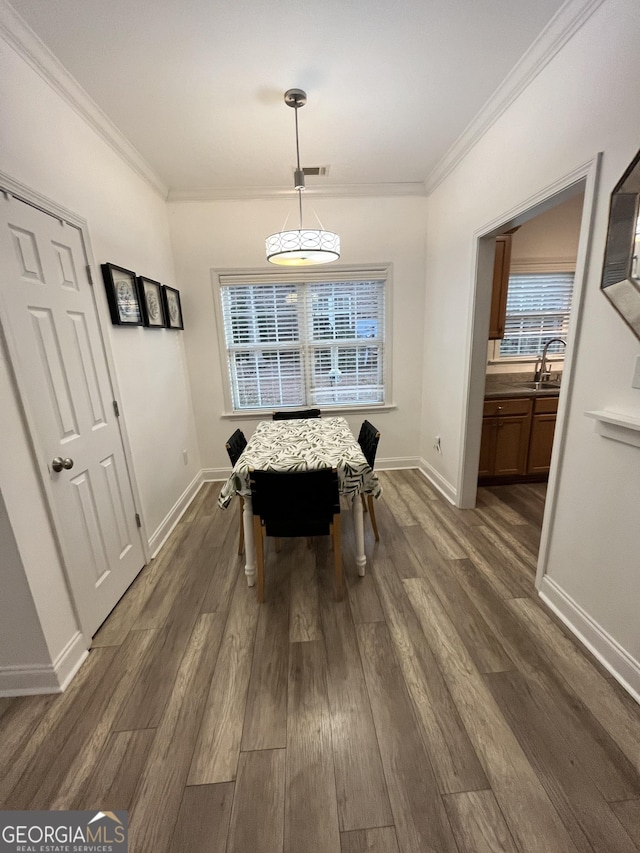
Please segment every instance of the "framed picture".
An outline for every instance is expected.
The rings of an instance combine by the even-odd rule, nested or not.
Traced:
[[[166,286],[162,287],[164,303],[166,326],[173,329],[184,329],[183,322],[179,290]]]
[[[139,292],[137,287],[136,274],[132,271],[120,267],[110,263],[106,263],[101,265],[111,316],[112,323],[118,325],[143,325],[143,320]]]
[[[144,324],[148,327],[155,328],[165,328],[165,315],[162,294],[162,285],[158,282],[138,275],[138,286]]]

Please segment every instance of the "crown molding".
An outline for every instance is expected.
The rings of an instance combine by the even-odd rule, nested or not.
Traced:
[[[137,150],[126,138],[39,38],[24,20],[6,0],[0,0],[0,35],[101,138],[141,177],[165,200],[169,189]]]
[[[472,148],[600,6],[605,0],[567,0],[479,112],[436,166],[425,181],[426,194],[430,195],[455,168]]]
[[[304,192],[304,197],[358,198],[363,197],[395,197],[418,196],[427,197],[424,182],[400,182],[398,183],[387,183],[328,185],[321,187],[307,187]],[[170,189],[166,200],[175,202],[270,199],[292,197],[296,191],[291,188],[271,187],[213,188],[177,189]]]

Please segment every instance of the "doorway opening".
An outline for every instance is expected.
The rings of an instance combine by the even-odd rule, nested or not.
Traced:
[[[475,507],[479,482],[494,485],[522,475],[523,482],[548,479],[535,585],[540,585],[546,564],[547,545],[551,531],[556,485],[560,476],[565,428],[565,411],[570,397],[574,358],[578,343],[583,288],[599,161],[598,156],[553,185],[476,232],[477,259],[473,311],[474,320],[470,353],[467,416],[464,434],[463,463],[459,485],[460,507]],[[490,319],[496,256],[496,238],[503,235],[510,237],[511,258],[505,279],[514,289],[501,335],[489,342]],[[559,273],[544,284],[556,292],[558,299],[541,303],[534,284],[541,282],[529,276]],[[566,300],[566,272],[573,272],[567,317],[561,319],[553,307]],[[539,359],[546,343],[557,336],[567,343],[547,346],[545,365],[541,370]],[[506,446],[498,447],[498,429],[506,436]],[[527,388],[524,384],[537,381],[554,384]],[[534,447],[530,445],[532,427],[537,414]],[[498,385],[504,396],[493,394]],[[498,399],[516,401],[503,405]]]
[[[569,334],[572,300],[584,195],[583,189],[577,194],[497,237],[486,365],[485,388],[478,480],[478,485],[503,486],[536,482],[546,483],[548,478],[565,355]]]

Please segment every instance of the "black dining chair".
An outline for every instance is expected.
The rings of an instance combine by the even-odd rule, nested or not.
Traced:
[[[257,564],[257,599],[264,603],[265,595],[264,566],[264,536],[287,538],[331,535],[334,555],[336,599],[343,600],[343,588],[341,542],[341,523],[338,477],[336,469],[327,468],[310,471],[280,472],[254,470],[250,475]]]
[[[225,444],[232,466],[236,466],[235,465],[247,444],[246,438],[241,430],[237,429],[230,437]],[[244,499],[239,494],[239,537],[238,554],[241,555],[244,550],[244,528],[243,521]]]
[[[276,411],[273,413],[272,420],[298,419],[317,418],[321,418],[321,411],[317,408],[311,408],[311,409],[291,411]]]
[[[373,470],[378,445],[380,437],[380,433],[367,419],[362,424],[358,438],[358,442],[369,465]],[[379,534],[375,515],[374,504],[372,495],[367,495],[367,501],[365,501],[365,494],[361,494],[363,505],[366,511],[368,503],[369,514],[374,534],[375,541],[379,541]]]

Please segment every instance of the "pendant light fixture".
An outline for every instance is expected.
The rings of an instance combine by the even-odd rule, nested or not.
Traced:
[[[296,149],[297,165],[294,178],[294,188],[298,192],[299,210],[299,229],[279,232],[266,237],[266,255],[269,262],[280,265],[299,266],[327,263],[336,260],[340,257],[340,238],[336,233],[319,229],[302,229],[302,193],[305,188],[305,175],[300,165],[298,123],[298,109],[307,103],[307,95],[302,89],[290,89],[284,93],[284,102],[295,110]]]

